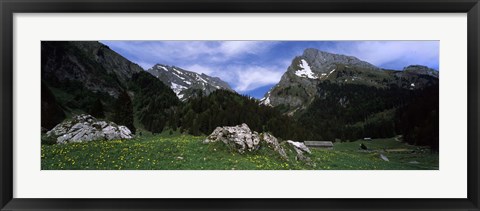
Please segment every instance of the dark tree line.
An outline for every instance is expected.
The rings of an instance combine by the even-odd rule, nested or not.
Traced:
[[[337,138],[344,140],[357,140],[365,137],[376,138],[386,138],[402,134],[406,142],[418,145],[426,145],[430,146],[434,149],[438,148],[438,85],[432,85],[422,89],[411,90],[398,87],[395,84],[387,88],[379,88],[368,86],[349,84],[335,84],[326,82],[319,85],[319,95],[302,115],[300,115],[299,120],[304,126],[313,132],[311,139],[324,140],[329,140],[333,141]]]
[[[54,127],[63,120],[66,116],[62,108],[61,108],[54,95],[48,87],[42,81],[41,86],[41,126],[47,129],[48,130],[52,129]]]
[[[379,138],[382,137],[391,137],[395,135],[395,128],[392,124],[393,118],[376,118],[376,121],[369,121],[374,115],[385,110],[397,108],[408,102],[409,94],[410,90],[404,89],[394,86],[386,88],[379,88],[371,86],[358,85],[354,84],[338,84],[326,82],[318,85],[318,96],[299,119],[307,127],[315,132],[313,138],[328,140],[334,140],[337,138],[344,140],[354,140],[365,137]]]
[[[135,115],[146,130],[156,133],[162,132],[168,123],[172,124],[176,114],[176,107],[180,104],[179,100],[171,89],[165,85],[159,80],[147,72],[141,72],[133,75],[129,87],[133,92],[134,96],[133,104]]]
[[[119,125],[123,125],[127,127],[134,133],[136,132],[136,129],[134,125],[134,118],[133,105],[130,97],[126,91],[122,91],[116,100],[112,107],[113,111],[110,119],[114,122]]]
[[[399,133],[403,134],[403,140],[409,144],[420,145],[430,145],[434,150],[438,150],[439,146],[439,88],[437,83],[436,85],[430,86],[419,92],[412,93],[412,99],[410,103],[397,110],[396,117],[397,123],[396,128]]]
[[[182,105],[178,116],[179,118],[174,127],[180,128],[184,131],[194,135],[209,134],[218,126],[232,126],[246,123],[252,130],[260,132],[267,131],[278,137],[285,139],[290,139],[301,140],[307,137],[307,132],[301,124],[292,118],[281,114],[277,109],[267,106],[259,105],[257,100],[228,91],[224,90],[218,90],[208,95],[194,98]]]

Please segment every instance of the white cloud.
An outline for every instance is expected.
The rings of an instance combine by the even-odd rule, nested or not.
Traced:
[[[247,54],[258,54],[263,52],[267,50],[271,47],[276,44],[276,42],[268,41],[270,42],[254,41],[222,41],[217,49],[214,49],[220,54],[229,57],[238,55]]]
[[[129,54],[129,58],[141,64],[147,65],[148,64],[155,64],[161,62],[174,65],[178,63],[183,63],[186,61],[192,61],[198,59],[211,62],[223,62],[241,56],[249,54],[259,54],[268,50],[278,42],[246,41],[101,41],[104,43]]]
[[[285,70],[278,70],[278,68],[265,67],[257,66],[252,66],[248,67],[241,67],[236,72],[238,81],[235,85],[234,89],[237,91],[242,92],[253,90],[260,87],[264,86],[278,83],[283,74]]]
[[[266,66],[248,65],[238,65],[216,66],[205,66],[196,64],[185,68],[184,69],[192,71],[199,73],[204,73],[208,75],[218,77],[230,84],[233,89],[238,92],[242,93],[250,91],[267,85],[271,85],[275,84],[279,82],[281,77],[286,70],[286,67],[274,66],[270,67]]]

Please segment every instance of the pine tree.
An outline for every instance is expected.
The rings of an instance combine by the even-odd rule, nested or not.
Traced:
[[[133,106],[130,97],[126,91],[122,91],[124,92],[121,92],[118,98],[115,103],[112,116],[112,121],[119,125],[123,125],[127,127],[134,133],[135,133],[136,129],[134,126],[133,121],[134,121],[133,114]]]
[[[93,104],[90,107],[88,111],[89,114],[97,118],[103,118],[105,117],[103,104],[102,104],[101,100],[97,98]]]

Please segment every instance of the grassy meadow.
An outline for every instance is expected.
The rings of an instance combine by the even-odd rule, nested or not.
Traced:
[[[370,141],[359,140],[354,142],[335,143],[333,150],[310,148],[313,154],[309,155],[312,162],[308,164],[295,160],[294,153],[283,141],[281,144],[290,156],[289,160],[284,160],[275,152],[263,145],[258,151],[240,154],[228,148],[222,143],[203,144],[204,136],[194,136],[175,133],[164,133],[155,135],[145,134],[132,140],[100,141],[95,141],[84,143],[56,144],[52,145],[42,144],[41,151],[41,164],[42,170],[60,170],[64,169],[77,170],[84,170],[88,169],[97,170],[296,170],[300,169],[321,170],[427,170],[438,169],[438,153],[431,153],[429,149],[404,144],[396,138],[384,139],[374,139]],[[358,149],[361,142],[369,148],[367,151]],[[389,158],[389,162],[380,159],[380,152]]]

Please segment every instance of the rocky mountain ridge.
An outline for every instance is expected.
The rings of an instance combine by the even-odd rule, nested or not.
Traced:
[[[151,68],[146,71],[156,77],[172,89],[180,100],[184,101],[193,96],[198,95],[198,90],[204,95],[208,95],[214,91],[220,89],[228,90],[234,92],[232,88],[228,84],[217,77],[212,77],[202,73],[201,74],[183,69],[175,66],[171,66],[159,64],[157,64]]]
[[[318,89],[318,85],[325,82],[339,84],[353,84],[371,86],[379,88],[387,88],[393,85],[407,89],[419,89],[434,83],[438,83],[438,72],[425,66],[417,65],[413,65],[406,67],[402,70],[388,70],[377,67],[367,62],[362,61],[355,57],[330,53],[311,48],[307,48],[302,55],[294,58],[279,82],[270,90],[265,95],[260,101],[260,104],[276,107],[279,106],[290,115],[306,108],[323,91]]]

